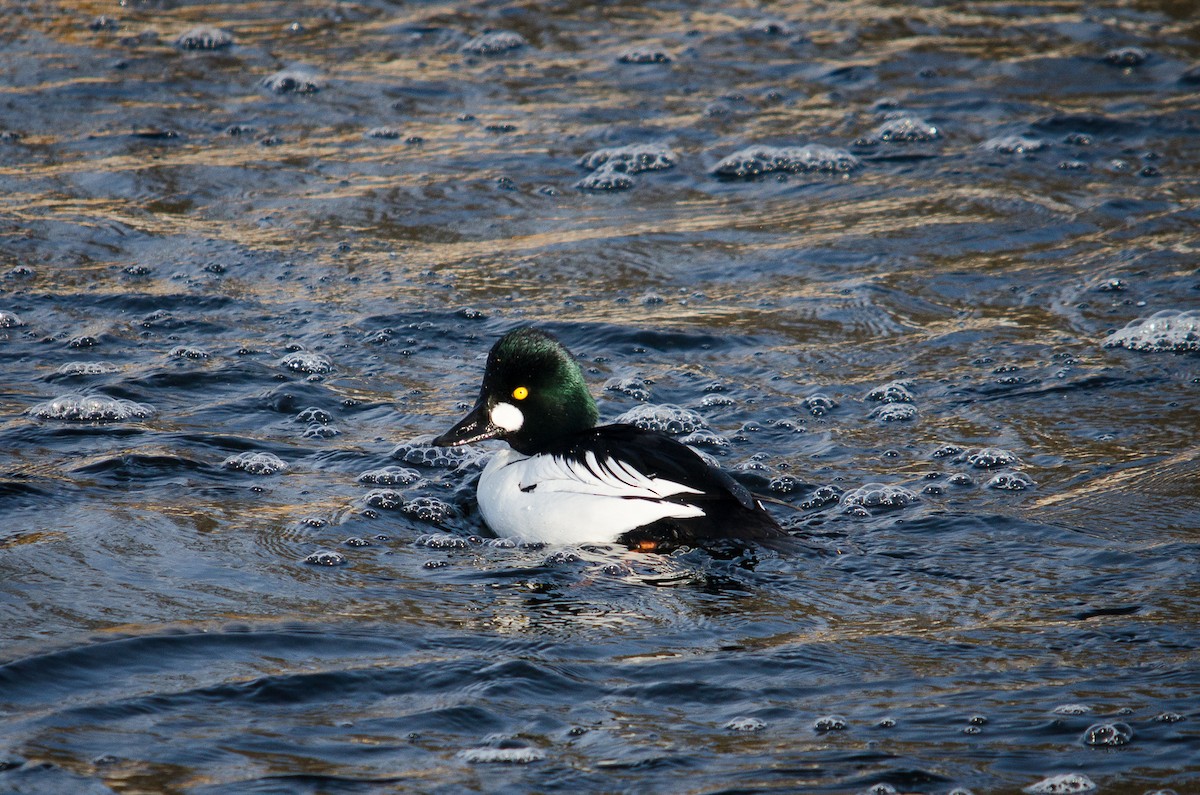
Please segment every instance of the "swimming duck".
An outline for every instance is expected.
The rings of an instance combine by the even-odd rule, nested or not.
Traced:
[[[599,414],[576,360],[553,335],[534,328],[521,328],[505,334],[489,352],[478,402],[460,422],[432,442],[436,446],[456,446],[495,438],[509,444],[490,459],[479,480],[477,496],[482,519],[497,535],[553,544],[609,543],[650,551],[736,539],[753,540],[770,547],[790,539],[758,500],[742,485],[687,446],[662,433],[624,424],[596,425]]]

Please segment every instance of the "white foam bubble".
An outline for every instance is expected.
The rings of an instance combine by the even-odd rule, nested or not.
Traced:
[[[691,434],[708,428],[707,424],[701,416],[695,412],[672,404],[653,405],[647,404],[634,407],[616,418],[615,422],[635,425],[641,429],[658,431],[676,435],[681,434]]]
[[[999,467],[1012,466],[1019,462],[1019,458],[1014,452],[999,448],[971,448],[962,453],[956,460],[964,461],[974,468],[981,469],[990,469]]]
[[[309,374],[326,374],[332,371],[333,367],[331,360],[322,354],[305,351],[297,351],[287,355],[280,360],[281,366],[291,371]]]
[[[1058,705],[1053,710],[1054,714],[1067,715],[1081,715],[1091,712],[1091,707],[1083,704],[1073,703]]]
[[[1030,795],[1061,795],[1071,793],[1091,792],[1097,789],[1097,785],[1086,776],[1078,773],[1067,773],[1050,776],[1022,790]]]
[[[1200,310],[1183,311],[1173,310],[1164,310],[1145,318],[1132,321],[1123,328],[1109,335],[1104,341],[1104,347],[1122,347],[1132,350],[1147,352],[1200,352]]]
[[[545,753],[536,748],[526,747],[516,748],[479,748],[469,749],[459,752],[457,756],[464,761],[474,764],[528,764],[539,761],[545,758]]]
[[[617,62],[627,64],[666,64],[672,61],[671,55],[664,50],[648,46],[634,46],[623,51],[618,55]]]
[[[392,489],[377,489],[369,492],[363,499],[364,503],[372,508],[387,509],[393,509],[400,508],[404,503],[404,495],[399,491]]]
[[[898,403],[889,403],[878,407],[871,412],[870,417],[881,422],[900,422],[913,420],[918,416],[918,410],[913,406],[908,404]]]
[[[441,533],[435,534],[425,534],[418,537],[413,544],[438,549],[462,549],[470,547],[471,543],[469,539],[464,537],[451,534]]]
[[[513,31],[500,30],[483,33],[473,38],[462,46],[462,51],[476,55],[498,55],[527,46],[528,42],[524,37]]]
[[[995,490],[1018,491],[1022,491],[1034,488],[1036,484],[1032,479],[1020,472],[1003,472],[997,474],[988,481],[986,488]]]
[[[761,731],[766,728],[767,724],[763,721],[754,717],[739,716],[734,718],[725,724],[725,728],[732,731],[743,732],[756,732]]]
[[[405,502],[401,507],[402,512],[419,520],[441,525],[448,518],[454,515],[454,510],[448,503],[433,497],[421,496]]]
[[[815,417],[821,417],[830,412],[839,405],[835,399],[823,393],[817,392],[805,398],[803,402],[804,407]]]
[[[287,68],[268,76],[262,80],[262,85],[274,93],[298,93],[302,94],[315,93],[323,88],[323,81],[315,71],[303,68]]]
[[[669,146],[659,143],[646,144],[633,144],[617,147],[607,147],[595,150],[579,159],[579,165],[590,170],[594,170],[606,165],[613,166],[620,164],[623,172],[633,174],[648,171],[670,169],[677,164],[677,156]]]
[[[575,187],[582,190],[597,191],[617,191],[632,188],[636,181],[626,172],[616,167],[607,164],[598,168],[575,183]]]
[[[914,403],[914,397],[910,389],[911,384],[907,381],[895,380],[871,389],[866,396],[867,400],[885,403]]]
[[[848,727],[848,721],[843,716],[837,715],[828,715],[816,719],[813,724],[813,729],[818,732],[843,731]]]
[[[723,177],[750,177],[773,172],[799,173],[816,172],[842,173],[853,170],[860,165],[859,159],[846,150],[817,144],[808,144],[803,146],[779,147],[754,145],[735,152],[720,160],[713,169],[712,174]]]
[[[222,466],[227,469],[243,471],[255,475],[269,475],[284,471],[288,468],[287,463],[273,453],[248,451],[228,457],[224,461]]]
[[[941,131],[934,125],[912,114],[903,112],[895,112],[887,115],[884,120],[871,134],[867,141],[875,142],[900,143],[928,142],[941,138]]]
[[[177,346],[170,351],[168,355],[173,358],[177,358],[198,360],[210,358],[210,353],[206,350],[193,346]]]
[[[1127,723],[1117,721],[1111,722],[1099,723],[1089,726],[1080,739],[1085,745],[1094,746],[1122,746],[1132,742],[1134,735],[1132,727]]]
[[[100,395],[68,394],[36,405],[29,409],[30,414],[41,419],[88,422],[107,422],[149,418],[156,412],[151,406],[129,400]]]
[[[20,327],[25,325],[24,321],[15,313],[7,310],[0,310],[0,328],[11,328]]]
[[[220,28],[206,25],[202,25],[190,29],[180,34],[175,40],[175,46],[181,49],[192,50],[213,50],[231,46],[234,42],[234,37],[230,32]]]
[[[1002,154],[1022,154],[1040,151],[1047,148],[1046,142],[1037,138],[1031,138],[1021,135],[1011,135],[992,138],[980,145],[982,149]]]
[[[919,496],[914,492],[902,486],[877,483],[868,483],[841,496],[841,503],[848,508],[855,507],[870,509],[890,510],[906,507],[919,501]]]
[[[387,466],[380,468],[366,471],[357,477],[359,482],[385,486],[398,485],[410,485],[420,480],[420,474],[415,470],[408,468],[396,466]]]
[[[650,392],[645,387],[645,380],[637,378],[613,378],[605,382],[604,390],[621,393],[640,401],[648,401],[650,398]]]
[[[482,462],[483,458],[490,457],[490,453],[471,446],[447,447],[433,447],[428,442],[432,440],[433,436],[422,436],[399,444],[391,451],[391,457],[413,465],[432,467],[460,467]]]
[[[69,362],[60,366],[56,371],[57,375],[68,376],[91,376],[115,373],[122,369],[118,366],[104,362]]]
[[[330,566],[330,567],[343,565],[347,562],[347,558],[342,553],[332,550],[320,550],[309,555],[304,559],[304,563],[314,565]]]

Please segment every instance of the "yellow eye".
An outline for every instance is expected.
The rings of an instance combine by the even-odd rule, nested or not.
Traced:
[[[523,400],[528,397],[529,391],[526,387],[520,386],[513,391],[512,396],[517,400]]]

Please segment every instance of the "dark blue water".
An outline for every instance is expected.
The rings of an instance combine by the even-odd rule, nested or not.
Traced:
[[[1183,1],[1077,4],[275,3],[3,3],[0,128],[0,792],[36,793],[685,792],[975,793],[1200,791],[1200,269],[1200,7]],[[797,554],[514,547],[491,539],[473,504],[480,457],[427,447],[474,400],[486,350],[504,330],[532,322],[556,332],[580,358],[606,421],[632,411],[704,450],[762,495],[803,544]]]

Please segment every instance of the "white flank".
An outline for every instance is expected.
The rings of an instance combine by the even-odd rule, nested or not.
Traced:
[[[515,432],[523,426],[524,414],[515,406],[506,402],[500,402],[490,410],[490,418],[492,423],[508,432]]]
[[[526,456],[509,449],[499,452],[490,460],[481,477],[478,489],[480,511],[485,521],[498,535],[552,544],[613,543],[621,534],[664,518],[687,518],[703,516],[704,511],[695,506],[663,501],[664,496],[701,492],[673,481],[648,477],[621,462],[610,459],[599,462],[591,452],[587,454],[587,466],[550,455]]]

